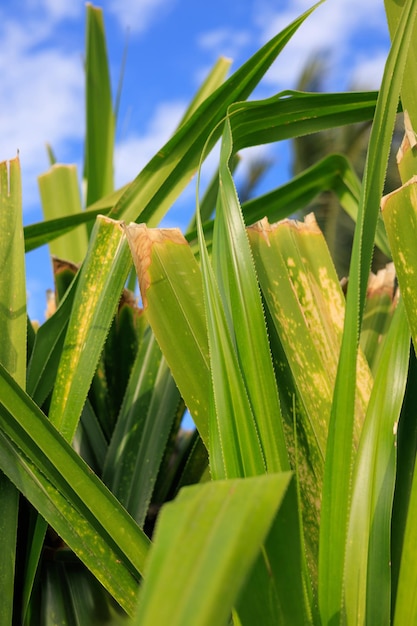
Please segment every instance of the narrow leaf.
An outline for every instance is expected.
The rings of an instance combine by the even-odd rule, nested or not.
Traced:
[[[88,3],[87,7],[86,50],[85,72],[86,76],[86,137],[84,175],[87,182],[87,206],[100,199],[113,191],[113,164],[115,121],[112,102],[111,89],[102,10]]]
[[[56,380],[49,413],[49,417],[67,440],[71,441],[76,429],[92,378],[96,369],[99,357],[120,297],[122,289],[130,268],[130,257],[128,248],[120,225],[105,217],[99,217],[92,235],[88,254],[82,268],[72,309]]]
[[[352,499],[348,532],[344,584],[345,608],[348,624],[389,624],[391,588],[391,552],[390,548],[391,514],[396,472],[396,426],[399,418],[404,395],[408,369],[410,334],[403,304],[401,300],[392,321],[380,359],[356,458],[353,476]]]
[[[344,330],[328,436],[320,529],[319,591],[321,617],[325,623],[336,619],[341,610],[344,562],[346,551],[346,534],[350,497],[352,462],[352,438],[354,418],[354,406],[356,391],[356,365],[360,326],[363,311],[376,227],[386,168],[406,59],[412,36],[417,4],[414,0],[408,0],[405,4],[400,22],[387,60],[372,128],[352,253]]]
[[[143,570],[149,546],[149,541],[132,519],[55,428],[28,396],[16,384],[0,365],[0,466],[44,518],[49,523],[125,609],[131,613],[135,600],[138,578]]]
[[[25,388],[26,370],[26,330],[27,326],[25,274],[22,216],[20,165],[18,158],[0,164],[0,265],[1,269],[0,282],[0,326],[2,335],[0,342],[0,363],[13,377],[21,387]],[[0,549],[2,556],[0,560],[0,623],[8,626],[12,624],[12,619],[18,619],[17,615],[13,616],[15,565],[15,558],[18,518],[19,494],[6,476],[0,470],[0,500],[1,512]],[[15,606],[21,604],[19,599]]]
[[[284,438],[281,413],[278,395],[258,283],[251,251],[234,184],[229,167],[229,162],[233,148],[233,139],[229,120],[227,119],[222,139],[219,174],[219,192],[213,239],[212,260],[231,336],[235,344],[239,364],[245,383],[246,392],[248,396],[268,471],[275,473],[289,468]],[[210,336],[209,328],[209,343],[211,341],[211,354],[213,381],[216,353],[223,348],[218,337]],[[217,420],[230,420],[228,408],[218,403],[215,389]],[[229,386],[230,368],[229,376],[218,380],[221,384]],[[244,416],[240,414],[237,420],[243,420]],[[222,451],[226,455],[227,443]],[[222,427],[219,422],[219,431],[221,435]],[[208,315],[208,325],[212,321]]]

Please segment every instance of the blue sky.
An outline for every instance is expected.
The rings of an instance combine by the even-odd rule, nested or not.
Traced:
[[[96,5],[103,7],[113,85],[116,89],[125,45],[128,40],[127,60],[117,133],[115,169],[116,187],[131,180],[169,137],[202,79],[220,55],[232,58],[234,70],[264,43],[310,6],[310,0],[213,0],[204,3],[188,0],[103,0]],[[81,170],[84,124],[84,92],[83,71],[85,3],[77,0],[0,0],[0,160],[13,158],[19,150],[22,167],[24,218],[26,224],[41,220],[41,214],[36,177],[48,168],[45,144],[50,142],[60,162],[77,164]],[[283,89],[293,88],[306,62],[316,53],[324,53],[327,64],[325,90],[345,90],[351,87],[378,88],[389,44],[383,0],[327,0],[302,27],[265,77],[255,94],[257,98],[269,97]],[[27,286],[29,297],[29,314],[43,322],[46,289],[53,286],[46,249],[27,255]],[[274,164],[264,184],[271,187],[283,182],[289,175],[289,148],[265,146],[247,155],[246,162],[260,154],[273,158]],[[194,191],[193,187],[184,195],[183,206],[192,210]]]

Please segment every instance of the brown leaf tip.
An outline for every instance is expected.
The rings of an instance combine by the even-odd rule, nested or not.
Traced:
[[[147,305],[147,300],[146,296],[147,290],[151,283],[151,279],[149,271],[149,267],[151,263],[151,255],[153,244],[164,244],[168,242],[179,244],[188,244],[179,228],[149,228],[144,224],[131,223],[127,225],[123,223],[123,226],[131,252],[138,278],[144,309]]]

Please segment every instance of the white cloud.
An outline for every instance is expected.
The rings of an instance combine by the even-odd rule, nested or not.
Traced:
[[[63,0],[27,0],[27,5],[29,9],[40,11],[45,11],[49,18],[58,21],[69,18],[75,18],[79,16],[84,8],[84,3],[82,2]]]
[[[0,52],[0,100],[2,104],[0,115],[0,160],[13,158],[19,150],[22,167],[23,203],[27,211],[38,204],[37,176],[48,167],[45,145],[48,141],[59,154],[67,141],[81,140],[83,132],[83,72],[81,55],[76,53],[71,55],[59,49],[57,43],[50,43],[54,33],[54,23],[58,15],[68,15],[68,11],[55,12],[53,16],[44,12],[46,3],[42,3],[43,12],[30,15],[23,23],[3,15],[0,28],[1,47]]]
[[[202,33],[198,38],[197,42],[200,47],[213,53],[217,56],[221,55],[234,59],[238,57],[241,51],[251,40],[251,36],[249,32],[244,30],[238,31],[227,27],[220,28]]]
[[[162,16],[166,16],[170,11],[176,0],[125,0],[122,3],[118,0],[110,0],[108,9],[114,16],[124,30],[128,29],[133,32],[138,33],[142,33],[146,31],[152,23],[156,21]]]
[[[356,67],[352,70],[352,86],[356,89],[379,89],[381,82],[384,70],[387,55],[384,51],[371,58],[358,58]]]
[[[175,130],[181,119],[185,111],[186,106],[185,102],[178,101],[161,103],[156,109],[153,117],[150,121],[146,130],[143,135],[132,134],[126,139],[117,144],[115,154],[115,171],[116,187],[119,187],[128,182],[134,179],[147,163],[166,142]]]
[[[388,48],[387,28],[383,4],[378,0],[338,0],[333,2],[325,3],[316,9],[299,28],[265,78],[266,81],[277,86],[277,90],[285,88],[293,88],[304,67],[315,53],[325,52],[331,63],[332,75],[329,79],[329,88],[348,88],[352,81],[352,74],[360,73],[359,66],[364,60],[359,51],[363,46],[355,46],[354,42],[359,38],[363,38],[373,32],[386,39]],[[260,31],[260,38],[263,43],[270,39],[290,24],[290,22],[311,6],[310,0],[296,0],[291,5],[291,9],[280,11],[273,11],[270,5],[261,0],[258,3],[256,23]],[[382,54],[378,51],[378,58],[380,63]]]

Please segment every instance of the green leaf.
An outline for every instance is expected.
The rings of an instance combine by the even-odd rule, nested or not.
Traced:
[[[76,429],[89,388],[125,282],[129,271],[131,262],[128,247],[121,228],[119,224],[105,217],[99,217],[91,238],[88,254],[81,270],[53,392],[49,414],[50,419],[67,440],[71,441]]]
[[[344,318],[344,297],[324,238],[316,223],[313,215],[308,215],[304,223],[293,220],[287,220],[270,225],[266,219],[248,228],[248,232],[260,284],[269,320],[269,329],[276,366],[276,374],[285,420],[285,431],[288,451],[293,467],[298,467],[302,478],[300,485],[307,550],[312,578],[316,582],[319,536],[320,503],[329,420]],[[360,369],[355,430],[357,440],[372,385],[372,378],[362,354],[357,365]],[[296,441],[294,437],[294,407],[297,415]]]
[[[129,384],[107,454],[103,479],[139,525],[143,526],[168,439],[180,400],[180,395],[171,374],[152,333],[149,327],[135,361]]]
[[[310,580],[303,577],[303,548],[301,540],[300,520],[298,516],[297,494],[295,480],[289,485],[265,542],[264,548],[250,574],[239,596],[236,608],[242,626],[251,626],[256,623],[265,626],[305,624],[313,624],[312,608],[307,599],[307,588],[310,584]]]
[[[22,217],[20,165],[18,158],[0,164],[0,265],[1,269],[0,288],[0,325],[2,336],[0,342],[0,363],[10,373],[20,386],[25,387],[26,371],[26,334],[27,324],[25,274]],[[0,622],[6,626],[12,625],[13,611],[16,540],[17,534],[19,494],[6,476],[0,471],[0,503],[1,509],[0,550],[2,555],[8,555],[0,559]]]
[[[86,53],[85,71],[86,75],[86,136],[84,174],[87,184],[86,206],[102,198],[113,191],[113,157],[114,149],[115,117],[112,102],[110,78],[107,56],[102,10],[88,3],[87,8]]]
[[[98,215],[103,214],[109,211],[112,205],[107,202],[103,201],[104,208],[100,207],[93,210],[89,210],[73,215],[68,215],[54,219],[47,220],[37,223],[25,226],[24,230],[25,242],[25,253],[33,250],[73,231],[77,227],[94,221]]]
[[[208,419],[210,400],[210,376],[207,335],[204,312],[201,274],[199,266],[186,240],[178,229],[149,229],[143,224],[138,225],[133,223],[125,227],[126,233],[138,276],[145,313],[168,364],[178,387],[203,440],[208,448]]]
[[[142,574],[149,547],[149,541],[132,519],[33,402],[0,365],[0,466],[19,489],[122,606],[131,613],[135,604],[138,577]]]
[[[415,287],[416,282],[417,265],[416,242],[417,214],[417,176],[414,176],[401,187],[383,198],[381,207],[400,287],[402,293],[413,340],[415,347],[417,340],[417,291]]]
[[[380,358],[354,467],[351,504],[346,553],[344,585],[345,609],[348,624],[389,624],[391,589],[391,554],[390,545],[392,505],[396,472],[396,430],[404,395],[408,369],[410,334],[403,304],[400,300],[393,318]]]
[[[382,195],[385,173],[408,49],[412,40],[416,4],[415,0],[409,0],[406,4],[388,56],[377,104],[370,140],[353,247],[346,307],[345,324],[331,415],[327,446],[320,530],[319,586],[319,597],[321,616],[324,622],[337,621],[341,610],[344,562],[346,551],[346,536],[351,487],[352,453],[357,353],[361,320],[363,311],[380,201]]]
[[[290,474],[285,473],[241,480],[217,481],[183,489],[175,501],[168,504],[162,509],[148,563],[145,582],[141,590],[138,609],[133,623],[142,626],[160,624],[200,626],[227,625],[232,608],[247,576],[267,536],[290,481]],[[263,623],[260,615],[259,623]]]
[[[417,472],[415,467],[414,470],[412,484],[402,551],[400,570],[396,597],[395,610],[394,626],[401,626],[404,624],[414,624],[417,620],[417,601],[415,591],[417,583],[417,569],[415,566],[417,555]]]
[[[55,312],[37,331],[34,345],[28,366],[27,381],[27,390],[29,394],[39,406],[42,406],[53,387],[55,380],[61,354],[66,331],[74,300],[75,293],[78,282],[78,277],[76,277]]]
[[[81,213],[82,209],[76,168],[75,166],[55,165],[46,173],[38,177],[38,181],[42,204],[43,213],[46,220],[51,220],[63,216]],[[88,246],[87,231],[84,225],[80,225],[69,233],[54,240],[49,246],[51,255],[76,263],[82,262]]]
[[[403,83],[401,89],[401,99],[404,110],[406,110],[414,124],[417,124],[417,99],[414,84],[414,77],[417,66],[417,52],[415,46],[411,45],[407,52],[407,58],[404,70],[404,75],[406,78]],[[393,39],[403,13],[404,8],[406,4],[405,0],[384,0],[384,3],[391,39]],[[417,35],[417,27],[414,27],[414,31],[411,36],[413,42]]]
[[[213,239],[212,261],[231,337],[235,346],[239,367],[244,379],[245,391],[248,397],[268,472],[278,472],[289,468],[283,432],[280,406],[258,283],[251,251],[236,191],[229,167],[233,146],[231,127],[228,118],[223,134],[220,158],[219,179],[219,191]],[[225,427],[220,422],[230,420],[234,410],[227,404],[223,404],[219,398],[219,393],[227,397],[227,390],[216,389],[216,360],[224,345],[210,329],[211,319],[209,312],[212,304],[207,302],[209,297],[206,291],[207,322],[209,327],[209,340],[218,427],[223,448],[222,453],[226,458],[229,442],[226,435]],[[222,370],[217,378],[219,385],[229,387],[231,379],[231,368],[226,361],[226,372]],[[201,252],[204,284],[209,280],[204,271],[206,262]],[[244,419],[243,414],[237,413],[237,423]],[[253,441],[254,448],[258,441]]]
[[[197,210],[197,223],[200,247],[201,269],[203,282],[204,305],[206,314],[207,332],[210,355],[210,368],[213,398],[210,400],[209,437],[210,466],[212,474],[216,479],[252,476],[265,473],[266,469],[265,460],[251,404],[245,384],[244,374],[239,363],[235,340],[216,279],[205,244],[199,212]]]
[[[10,373],[21,386],[25,387],[26,371],[26,297],[22,218],[20,164],[18,158],[0,163],[0,265],[2,269],[0,283],[0,326],[2,330],[2,339],[0,343],[0,362]]]

